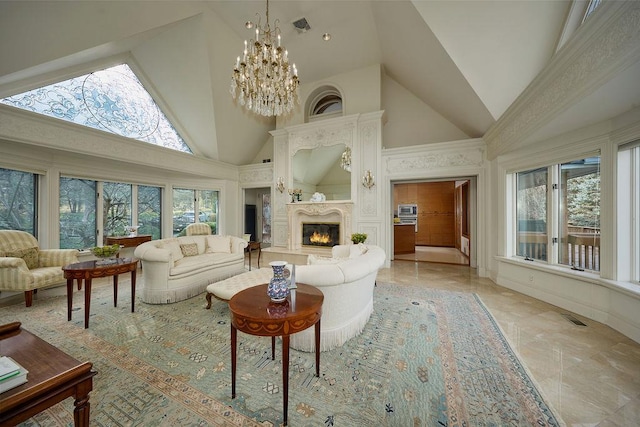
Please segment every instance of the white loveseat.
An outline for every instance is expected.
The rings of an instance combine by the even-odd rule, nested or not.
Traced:
[[[240,273],[244,272],[244,249],[247,245],[246,240],[233,236],[203,235],[180,237],[155,240],[141,244],[134,250],[134,256],[141,260],[144,282],[141,294],[142,301],[152,304],[170,303],[180,301],[201,294],[209,283],[230,277]]]
[[[308,265],[296,265],[296,282],[308,284],[316,287],[322,291],[324,295],[321,322],[321,351],[327,351],[340,346],[360,333],[368,321],[373,311],[373,293],[378,270],[383,266],[386,257],[382,248],[374,245],[337,245],[332,248],[332,258],[309,256]],[[212,295],[227,301],[236,293],[251,286],[267,283],[273,274],[271,268],[261,268],[207,286],[209,305]],[[292,348],[310,352],[315,350],[314,327],[291,336],[290,344]]]

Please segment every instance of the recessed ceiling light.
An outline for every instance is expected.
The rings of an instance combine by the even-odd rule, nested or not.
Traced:
[[[252,29],[254,27],[254,23],[252,21],[248,21],[245,23],[245,27],[248,29]]]
[[[331,38],[331,34],[327,33],[324,33],[322,36],[323,40],[325,41],[329,41]]]

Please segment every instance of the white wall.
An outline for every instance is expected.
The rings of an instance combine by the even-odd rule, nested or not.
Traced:
[[[382,78],[382,108],[386,113],[387,121],[383,129],[383,144],[385,148],[393,148],[418,145],[437,142],[463,140],[470,137],[390,77],[385,74]]]

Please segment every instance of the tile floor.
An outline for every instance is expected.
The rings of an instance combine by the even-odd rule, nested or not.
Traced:
[[[415,246],[415,253],[405,254],[400,254],[394,255],[394,260],[418,261],[454,264],[469,265],[469,258],[463,253],[456,248],[424,246]]]
[[[425,262],[393,261],[390,268],[380,269],[377,281],[390,281],[461,292],[472,292],[478,294],[495,318],[548,400],[569,427],[627,427],[640,426],[640,345],[609,327],[524,295],[499,286],[490,280],[478,277],[475,270],[465,266]],[[44,298],[50,295],[64,295],[64,286],[40,292],[34,298],[34,304],[38,304],[38,298]],[[22,294],[7,298],[0,298],[0,306],[23,302]],[[566,319],[567,313],[587,325],[578,326]]]

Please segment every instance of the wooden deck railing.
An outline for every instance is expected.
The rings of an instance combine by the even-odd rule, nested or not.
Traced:
[[[582,231],[570,231],[566,238],[561,238],[560,263],[566,265],[574,266],[581,269],[599,271],[600,269],[600,238],[599,229],[587,229],[584,227],[575,227]],[[537,260],[547,261],[547,234],[536,232],[521,232],[517,233],[518,255],[527,256]]]

